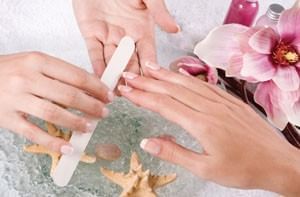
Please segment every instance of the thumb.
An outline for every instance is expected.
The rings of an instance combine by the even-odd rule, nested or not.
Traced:
[[[187,149],[178,144],[177,144],[172,140],[170,140],[162,138],[152,138],[150,139],[144,139],[141,143],[140,145],[142,149],[151,154],[162,159],[177,165],[179,165],[187,169],[193,173],[199,176],[203,177],[205,172],[205,156],[197,153],[193,151]]]
[[[180,27],[179,27],[174,19],[170,14],[165,4],[164,0],[143,0],[152,17],[153,17],[155,22],[165,31],[169,33],[177,33],[180,31]]]

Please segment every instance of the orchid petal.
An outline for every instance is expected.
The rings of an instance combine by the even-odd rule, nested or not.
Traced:
[[[277,69],[276,75],[274,76],[273,80],[274,82],[281,90],[286,91],[295,91],[299,89],[300,84],[300,80],[299,75],[295,67],[289,66],[284,66],[286,67],[280,66]]]
[[[241,47],[243,53],[247,53],[253,51],[253,48],[249,45],[249,41],[252,36],[256,33],[262,29],[263,28],[256,27],[255,27],[248,29],[248,30],[240,35],[238,39],[239,39]]]
[[[284,42],[293,42],[300,34],[300,26],[297,24],[300,24],[300,8],[294,8],[285,11],[282,13],[277,27],[278,27],[278,31],[281,37]]]
[[[273,82],[269,81],[262,83],[258,85],[254,96],[256,103],[257,103],[262,106],[267,114],[269,120],[278,128],[282,130],[285,128],[288,123],[288,120],[284,112],[278,105],[274,105],[271,100],[272,100],[272,92],[277,89]]]
[[[273,101],[275,104],[275,102],[279,104],[281,109],[284,111],[289,121],[293,124],[299,125],[300,127],[300,89],[295,91],[282,91],[278,88],[276,89],[280,91],[275,92],[275,90],[272,95],[274,97],[273,100],[274,100],[275,96],[277,100]]]
[[[298,54],[300,54],[300,36],[298,36],[293,42],[293,44],[292,42],[293,45],[293,47],[294,45],[297,50]]]
[[[271,28],[264,28],[256,33],[250,38],[249,43],[249,44],[256,52],[264,54],[271,54],[273,48],[276,44],[279,39],[275,31]]]
[[[226,76],[231,77],[235,77],[239,78],[242,76],[240,75],[243,65],[243,54],[237,54],[239,55],[235,55],[231,57],[229,61],[228,68],[226,70]]]
[[[243,54],[238,54],[240,55],[235,55],[230,59],[228,67],[226,71],[226,76],[229,77],[235,77],[240,79],[245,80],[251,83],[255,83],[258,81],[251,77],[245,77],[241,75],[241,71],[243,66]]]
[[[197,58],[190,56],[184,56],[182,57],[181,57],[177,59],[170,64],[170,69],[176,72],[178,72],[179,69],[183,66],[203,68],[205,68],[204,63],[200,60]]]
[[[207,79],[208,83],[215,85],[217,84],[219,79],[218,77],[218,73],[216,68],[210,67],[209,68],[209,69],[207,73]]]
[[[196,45],[194,52],[197,56],[211,66],[217,67],[225,70],[230,59],[234,54],[241,53],[240,43],[238,37],[238,35],[245,32],[249,29],[248,27],[236,24],[231,24],[229,25],[225,25],[217,28],[210,32],[207,37]]]
[[[244,60],[244,65],[241,71],[241,75],[245,77],[251,77],[259,81],[267,81],[273,78],[276,72],[276,69],[270,61],[269,58],[269,56],[260,54],[258,53],[248,53],[244,55],[244,57],[243,62]]]
[[[300,126],[300,99],[299,102],[295,103],[294,107],[289,111],[288,110],[287,114],[289,120],[292,124]]]

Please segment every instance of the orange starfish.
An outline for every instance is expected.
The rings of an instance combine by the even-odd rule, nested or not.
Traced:
[[[117,173],[113,171],[103,168],[101,168],[101,173],[113,182],[119,185],[124,189],[120,197],[156,197],[155,189],[162,187],[172,182],[176,179],[176,174],[173,174],[164,176],[160,176],[152,175],[149,170],[143,172],[142,165],[139,161],[138,155],[134,151],[131,158],[130,170],[128,174],[122,173]]]
[[[24,147],[24,151],[29,153],[44,154],[48,155],[51,157],[52,161],[50,173],[51,174],[53,173],[56,167],[61,156],[61,153],[58,153],[51,150],[41,145],[33,144],[34,145],[29,145]],[[67,141],[69,141],[71,137],[71,132],[64,132],[56,127],[56,126],[52,124],[47,122],[46,125],[48,133],[53,136],[61,138]],[[90,156],[86,154],[82,155],[81,161],[85,163],[95,163],[96,161],[96,157],[94,156]]]

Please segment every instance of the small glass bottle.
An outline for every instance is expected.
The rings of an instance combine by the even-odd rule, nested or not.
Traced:
[[[294,4],[293,8],[300,8],[300,0],[296,0],[295,4]]]
[[[241,24],[247,26],[252,26],[256,17],[258,13],[259,8],[259,4],[258,0],[232,0],[229,10],[226,17],[224,21],[224,24],[229,24],[234,23]]]
[[[277,30],[277,28],[276,27],[279,20],[281,14],[285,9],[282,5],[278,4],[271,4],[268,9],[267,13],[259,18],[256,24],[257,27],[268,27],[273,28],[276,32]]]

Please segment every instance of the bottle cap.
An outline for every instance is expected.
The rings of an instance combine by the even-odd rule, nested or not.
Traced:
[[[272,19],[270,20],[278,21],[280,17],[281,14],[285,9],[282,5],[278,4],[272,4],[269,6],[269,10],[268,8],[267,14],[268,18]]]

